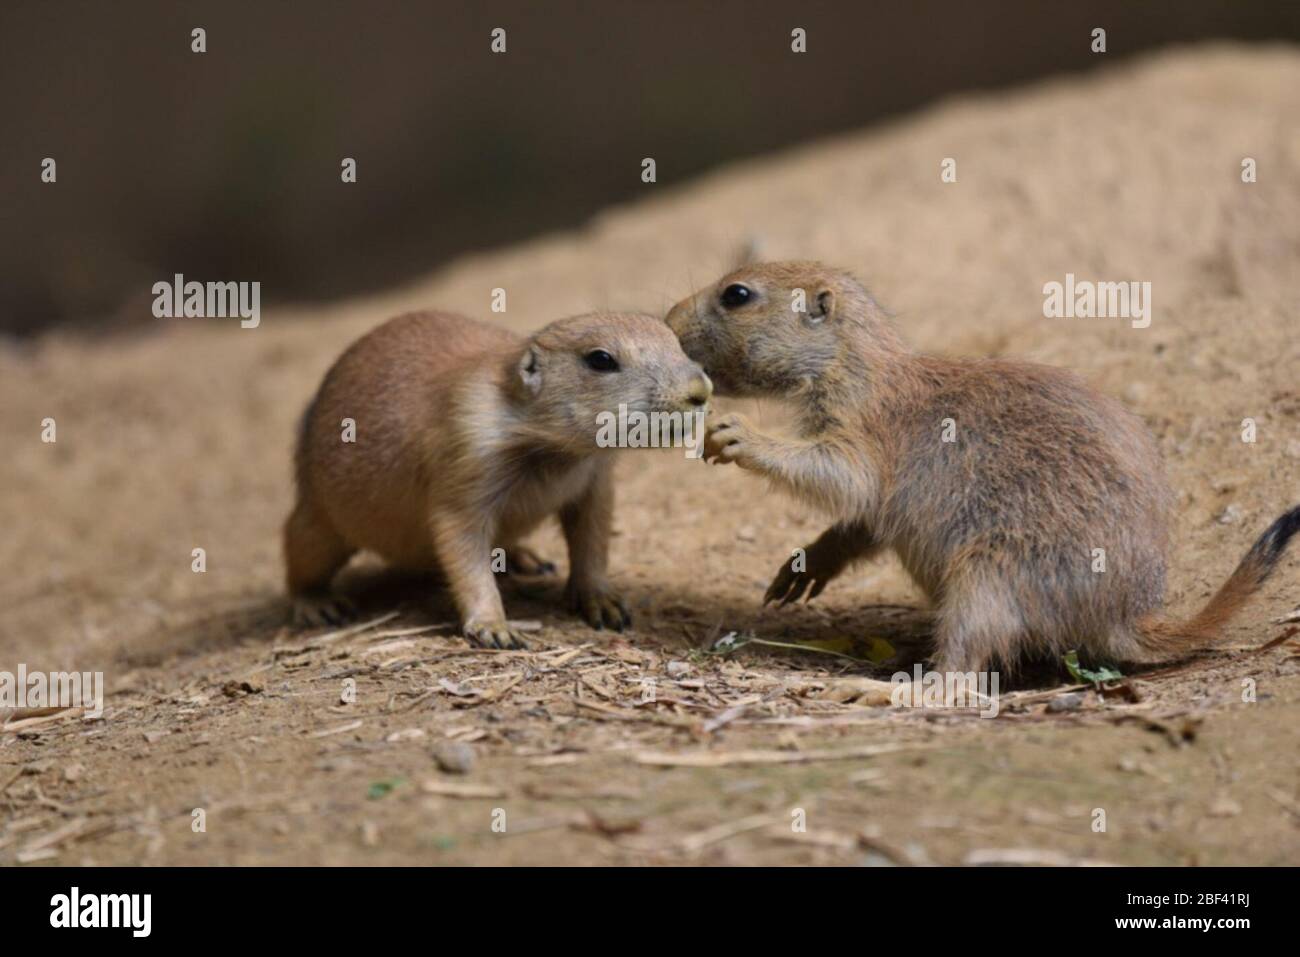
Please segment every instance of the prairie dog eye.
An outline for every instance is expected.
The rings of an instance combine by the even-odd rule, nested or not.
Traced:
[[[727,286],[721,294],[720,301],[725,308],[736,308],[749,302],[753,296],[752,289],[742,284],[734,283]]]
[[[594,371],[601,372],[616,372],[620,368],[616,359],[610,354],[603,350],[593,350],[584,357],[585,364]]]

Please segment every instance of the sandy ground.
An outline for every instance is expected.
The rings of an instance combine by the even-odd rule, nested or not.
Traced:
[[[1,346],[0,669],[103,669],[109,690],[104,717],[11,715],[0,737],[0,862],[127,863],[959,863],[995,859],[1190,864],[1295,863],[1300,846],[1300,644],[1273,621],[1295,608],[1300,561],[1294,551],[1221,648],[1054,714],[1045,707],[1064,674],[1033,674],[1006,698],[999,718],[897,710],[853,698],[855,684],[925,659],[926,613],[892,557],[853,571],[807,608],[759,611],[759,597],[784,554],[814,538],[825,522],[734,469],[707,467],[675,453],[628,453],[621,462],[614,573],[637,614],[637,629],[621,638],[591,631],[557,609],[555,582],[508,584],[511,616],[541,622],[530,654],[474,651],[446,628],[451,605],[434,586],[362,564],[346,573],[366,612],[360,631],[298,634],[284,626],[277,530],[290,504],[289,448],[294,422],[328,364],[353,338],[399,309],[430,304],[487,317],[491,288],[509,290],[508,325],[524,331],[559,316],[607,306],[657,312],[723,270],[747,244],[767,258],[821,257],[862,274],[919,348],[953,354],[1014,355],[1072,367],[1143,415],[1158,439],[1178,495],[1169,601],[1181,613],[1204,601],[1273,516],[1300,499],[1300,124],[1295,123],[1300,56],[1294,49],[1204,48],[1002,96],[953,101],[900,123],[730,168],[681,189],[647,186],[645,202],[607,212],[580,231],[461,261],[415,286],[321,310],[269,307],[256,331],[229,320],[151,320],[144,302],[139,330],[101,339],[60,336]],[[1146,330],[1115,319],[1043,319],[1042,285],[1065,277],[1153,282],[1154,319]],[[780,642],[884,637],[898,655],[878,664],[754,645],[722,657],[701,650],[731,631]],[[558,533],[548,528],[537,549],[562,559]],[[957,158],[958,182],[939,182],[942,158]],[[1257,159],[1259,182],[1242,184],[1240,162]],[[57,420],[57,443],[39,441],[44,417]],[[207,572],[191,572],[192,548],[207,549]],[[1257,442],[1240,440],[1244,418],[1257,422]],[[749,410],[773,425],[779,408]]]

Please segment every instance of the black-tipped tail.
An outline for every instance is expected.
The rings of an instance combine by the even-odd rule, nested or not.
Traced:
[[[1300,530],[1300,506],[1295,506],[1276,519],[1255,542],[1230,576],[1200,612],[1188,621],[1180,622],[1153,616],[1140,623],[1139,636],[1145,651],[1156,659],[1214,642],[1221,636],[1223,627],[1249,600],[1271,575],[1290,541]]]

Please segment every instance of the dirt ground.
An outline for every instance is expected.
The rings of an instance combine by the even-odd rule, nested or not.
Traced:
[[[1015,685],[996,719],[880,706],[865,683],[925,659],[928,617],[893,557],[854,570],[807,607],[761,611],[760,595],[785,555],[819,534],[826,522],[733,468],[709,467],[675,452],[626,452],[621,462],[613,570],[638,620],[623,637],[591,631],[558,608],[558,581],[507,584],[511,617],[538,622],[528,653],[473,650],[449,628],[451,604],[434,585],[362,562],[344,574],[364,613],[354,630],[295,634],[285,626],[277,530],[290,505],[290,443],[295,420],[330,362],[356,336],[402,308],[433,305],[486,317],[492,288],[508,289],[506,324],[523,331],[560,316],[605,307],[661,312],[752,247],[764,258],[825,258],[865,277],[917,348],[952,354],[1011,355],[1072,367],[1143,415],[1160,442],[1178,498],[1169,599],[1175,613],[1198,607],[1277,513],[1300,500],[1300,124],[1295,123],[1300,51],[1210,46],[998,96],[961,98],[894,124],[723,170],[680,189],[647,185],[645,202],[609,211],[579,231],[460,261],[417,285],[319,310],[269,305],[255,331],[230,320],[152,320],[143,297],[138,328],[97,338],[64,334],[1,347],[0,670],[103,670],[109,688],[104,716],[10,714],[0,737],[0,864],[939,863],[1285,864],[1300,858],[1300,643],[1277,620],[1296,608],[1300,550],[1293,551],[1220,648],[1085,698],[1078,710],[1046,710],[1069,677],[1047,668]],[[1042,286],[1070,272],[1083,279],[1152,281],[1154,320],[1145,330],[1118,319],[1044,319]],[[705,650],[730,632],[779,643],[823,641],[814,652],[751,644],[723,656]],[[884,638],[895,657],[872,663],[833,656]],[[559,533],[548,528],[535,547],[562,560]],[[957,159],[957,183],[940,183],[942,158]],[[1258,183],[1241,182],[1242,158],[1257,160]],[[770,426],[782,413],[769,405],[747,409]],[[57,420],[57,443],[39,440],[44,417]],[[191,571],[193,548],[206,549],[207,572]],[[1256,442],[1241,441],[1245,418],[1257,423]]]

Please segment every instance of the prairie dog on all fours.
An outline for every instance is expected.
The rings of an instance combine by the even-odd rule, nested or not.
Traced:
[[[704,457],[752,471],[832,516],[836,522],[806,549],[804,568],[787,561],[769,587],[765,601],[814,597],[849,564],[890,547],[937,608],[935,669],[956,672],[983,671],[995,660],[1010,668],[1023,656],[1080,649],[1098,660],[1146,662],[1167,658],[1217,639],[1225,622],[1261,585],[1300,526],[1300,507],[1293,508],[1271,524],[1208,604],[1187,622],[1163,615],[1170,494],[1157,447],[1141,420],[1064,369],[1012,361],[943,359],[911,352],[862,285],[849,274],[814,262],[745,266],[673,307],[666,321],[723,395],[786,398],[795,406],[799,439],[790,442],[762,434],[740,415],[721,416],[709,429]]]
[[[400,568],[439,569],[447,579],[467,637],[481,645],[516,648],[524,643],[506,621],[493,567],[494,549],[503,549],[511,566],[538,566],[540,561],[517,543],[552,513],[559,516],[569,553],[568,601],[594,627],[623,628],[630,620],[624,604],[606,579],[613,501],[611,451],[597,446],[598,414],[625,406],[629,412],[691,411],[707,403],[712,387],[698,365],[687,358],[660,319],[634,314],[592,314],[553,322],[525,340],[499,328],[449,313],[421,312],[396,317],[363,336],[336,361],[304,415],[296,455],[298,499],[284,529],[287,586],[300,622],[332,618],[329,586],[334,575],[358,549],[370,549]],[[355,422],[355,441],[343,442],[344,419]]]

